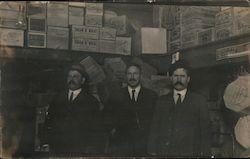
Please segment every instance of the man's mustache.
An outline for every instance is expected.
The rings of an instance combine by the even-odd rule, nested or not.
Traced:
[[[77,84],[73,81],[71,79],[68,83],[69,85],[74,84],[74,85]]]
[[[128,80],[130,81],[138,81],[136,79],[132,78],[130,79]]]
[[[178,85],[178,84],[182,86],[184,86],[183,83],[182,83],[178,81],[175,83],[174,84],[174,85]]]

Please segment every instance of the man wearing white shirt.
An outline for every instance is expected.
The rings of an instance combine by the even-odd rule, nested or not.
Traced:
[[[206,157],[210,156],[210,143],[211,139],[210,137],[209,112],[207,108],[206,100],[200,95],[190,91],[188,88],[188,85],[190,81],[190,68],[185,61],[178,61],[169,67],[169,73],[173,87],[173,91],[167,95],[162,96],[158,99],[151,127],[150,135],[148,145],[148,152],[153,155],[168,157]]]
[[[97,130],[99,119],[99,108],[97,100],[89,93],[86,84],[88,81],[88,76],[84,69],[80,64],[76,64],[71,66],[68,72],[67,77],[67,88],[61,92],[57,94],[53,101],[50,105],[48,110],[48,114],[46,118],[45,125],[46,130],[45,141],[49,144],[49,148],[51,155],[68,156],[75,156],[94,155],[100,153],[100,151],[98,148],[99,144],[97,140],[99,136]]]
[[[141,79],[142,71],[140,66],[136,64],[131,64],[127,66],[126,77],[127,87],[123,88],[112,93],[111,98],[107,104],[110,113],[109,114],[111,126],[109,127],[115,129],[111,142],[110,154],[118,156],[147,156],[147,141],[149,130],[150,124],[151,122],[155,104],[157,97],[156,93],[146,88],[141,85]]]

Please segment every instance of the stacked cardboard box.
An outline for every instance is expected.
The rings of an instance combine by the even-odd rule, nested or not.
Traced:
[[[0,45],[14,46],[18,46],[23,47],[24,45],[24,31],[22,30],[13,29],[1,28],[0,31]]]
[[[76,25],[72,25],[71,31],[72,43],[72,47],[71,45],[72,50],[85,51],[98,52],[99,50],[99,28],[95,27],[80,26]]]
[[[211,42],[215,40],[215,36],[214,27],[208,29],[206,29],[202,31],[198,32],[198,44],[205,44]]]
[[[5,27],[19,29],[25,30],[27,25],[26,24],[26,2],[24,1],[17,2],[7,1],[2,1],[0,5],[0,27]]]
[[[168,50],[171,52],[176,51],[180,49],[181,49],[181,43],[180,38],[181,38],[180,34],[181,32],[180,15],[180,7],[178,6],[171,6],[169,11],[168,14],[172,16],[168,16],[170,20],[169,20],[168,24],[169,23],[168,29],[170,30],[168,37],[167,44],[168,42]]]
[[[220,40],[223,39],[236,35],[243,34],[249,32],[250,32],[250,8],[248,7],[231,7],[224,10],[223,10],[217,14],[216,13],[215,32],[216,37],[215,35],[216,40]]]
[[[86,26],[101,27],[103,26],[103,3],[86,3],[86,7],[85,24]]]
[[[216,60],[221,60],[231,58],[235,58],[243,56],[246,56],[250,54],[250,43],[243,43],[245,44],[235,45],[231,46],[217,49],[216,52]]]
[[[141,29],[142,48],[142,53],[145,54],[163,54],[167,53],[167,44],[166,39],[167,35],[166,30],[165,28],[153,28],[144,27],[142,28]]]
[[[69,16],[69,9],[71,9],[68,2],[51,2],[47,4],[47,30],[47,48],[58,49],[68,49],[69,47],[69,27],[68,29],[70,19],[72,23],[72,17]]]
[[[100,28],[100,52],[107,53],[115,53],[116,49],[115,51],[115,46],[116,42],[115,44],[116,40],[115,42],[116,36],[116,30],[112,28],[102,27],[104,28]]]
[[[198,35],[197,33],[202,31],[206,29],[214,26],[215,22],[215,17],[216,13],[220,11],[220,8],[218,7],[198,7],[194,6],[190,7],[189,6],[187,7],[181,7],[180,9],[181,15],[180,13],[181,27],[181,47],[184,48],[185,48],[197,45],[199,43],[198,40]]]
[[[104,68],[110,72],[112,72],[112,73],[116,78],[116,80],[123,80],[125,76],[126,68],[126,64],[122,59],[118,57],[119,58],[105,58],[104,61]]]
[[[96,84],[103,81],[106,77],[106,76],[103,70],[102,69],[102,68],[92,57],[88,56],[88,57],[84,59],[79,63],[84,66],[85,69],[89,76],[90,83],[95,84]]]
[[[107,28],[108,27],[115,28],[117,31],[117,35],[128,35],[132,30],[132,28],[130,24],[126,15],[120,15],[122,16],[117,16],[110,18],[109,19],[106,23]]]
[[[49,2],[47,8],[47,22],[49,26],[66,27],[68,27],[68,21],[69,17],[68,10],[68,2]]]
[[[47,48],[60,49],[68,49],[69,43],[69,29],[67,28],[58,27],[48,26],[47,37]]]
[[[46,13],[47,9],[47,5],[48,4],[37,1],[33,1],[35,2],[28,2],[27,5],[28,26],[27,39],[27,45],[28,47],[32,47],[45,48],[46,46],[46,40],[47,22]],[[34,41],[34,40],[38,40],[39,41]]]
[[[74,6],[70,5],[73,3],[70,3],[69,6],[69,25],[84,25],[84,14],[85,16],[84,8],[80,6]]]

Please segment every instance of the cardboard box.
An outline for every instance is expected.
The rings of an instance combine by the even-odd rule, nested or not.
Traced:
[[[27,41],[28,39],[28,47],[41,48],[46,48],[46,33],[29,32],[28,32]]]
[[[23,47],[24,45],[24,31],[22,30],[10,29],[4,28],[0,28],[0,45],[14,46],[18,46]]]
[[[47,24],[50,26],[67,27],[68,27],[69,22],[68,6],[68,2],[49,2],[47,6]]]
[[[115,58],[105,58],[104,61],[104,67],[106,70],[110,70],[110,72],[112,72],[116,78],[116,79],[121,80],[123,80],[125,76],[126,70],[126,63],[119,57]]]
[[[235,31],[234,31],[235,29],[233,25],[229,24],[230,25],[223,25],[215,27],[215,40],[220,40],[228,38],[235,35]]]
[[[198,44],[205,44],[211,42],[215,40],[215,32],[214,28],[210,28],[203,31],[199,32],[198,33]]]
[[[142,53],[145,54],[163,54],[167,53],[167,38],[166,29],[162,28],[153,28],[143,27],[145,28],[141,28],[141,32],[142,46]]]
[[[235,33],[236,35],[240,34],[249,33],[250,31],[250,8],[248,7],[236,7],[234,8],[235,16],[235,24],[234,24],[236,29]]]
[[[221,60],[225,59],[241,57],[242,56],[246,56],[250,54],[250,43],[243,43],[245,44],[235,45],[231,46],[222,48],[216,50],[216,60]]]
[[[25,30],[27,26],[26,17],[26,13],[24,9],[23,7],[21,12],[14,10],[0,10],[0,27],[4,27],[16,29],[21,29]]]
[[[84,8],[80,7],[73,7],[69,6],[69,25],[84,25]]]
[[[47,48],[60,49],[68,49],[69,47],[69,28],[54,27],[48,26],[47,39]]]
[[[103,26],[103,15],[88,14],[86,14],[85,17],[85,24],[86,26],[101,27]]]
[[[88,57],[84,59],[79,63],[84,66],[85,69],[88,74],[90,79],[90,83],[95,84],[96,84],[103,81],[106,77],[104,72],[101,67],[92,57],[88,56]]]
[[[224,10],[223,10],[216,15],[216,21],[215,25],[216,39],[217,40],[223,39],[232,36],[242,34],[250,32],[250,8],[248,7],[231,7]]]
[[[39,1],[31,1],[27,2],[27,16],[30,17],[34,17],[44,19],[46,18],[46,14],[47,4],[45,3],[43,3]]]
[[[177,41],[173,41],[169,43],[169,51],[176,51],[181,49],[181,41],[179,40],[175,40]]]
[[[45,18],[35,17],[29,17],[28,22],[28,30],[32,32],[41,32],[45,33],[46,31],[47,26],[46,25],[46,20]]]
[[[99,40],[88,39],[80,38],[75,38],[73,39],[72,40],[72,50],[83,51],[98,52],[99,52]]]
[[[116,29],[104,27],[105,28],[100,28],[100,39],[103,40],[115,40],[116,38]]]
[[[72,25],[71,31],[72,35],[72,39],[76,38],[91,39],[99,39],[99,28],[93,27],[84,26]]]
[[[181,29],[180,25],[178,25],[174,27],[173,28],[170,32],[169,38],[170,36],[170,41],[175,41],[179,39],[180,39]]]
[[[116,47],[115,42],[116,41],[111,40],[100,40],[100,52],[105,53],[115,53],[115,47],[116,49],[115,45]]]
[[[103,3],[86,3],[86,14],[103,15]]]
[[[132,30],[127,18],[125,15],[121,15],[123,16],[119,16],[111,18],[109,20],[107,23],[107,27],[109,27],[113,28],[117,30],[117,35],[125,35],[127,34]]]
[[[126,55],[131,55],[131,37],[116,37],[115,53],[117,54]]]

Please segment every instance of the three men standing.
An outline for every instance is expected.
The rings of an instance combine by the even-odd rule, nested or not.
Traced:
[[[148,152],[153,155],[156,155],[172,157],[202,157],[210,155],[210,138],[209,115],[205,99],[201,96],[192,92],[187,88],[190,81],[190,70],[188,66],[184,61],[178,61],[170,66],[169,72],[173,86],[173,92],[167,95],[160,97],[157,102],[151,129],[148,146]]]

